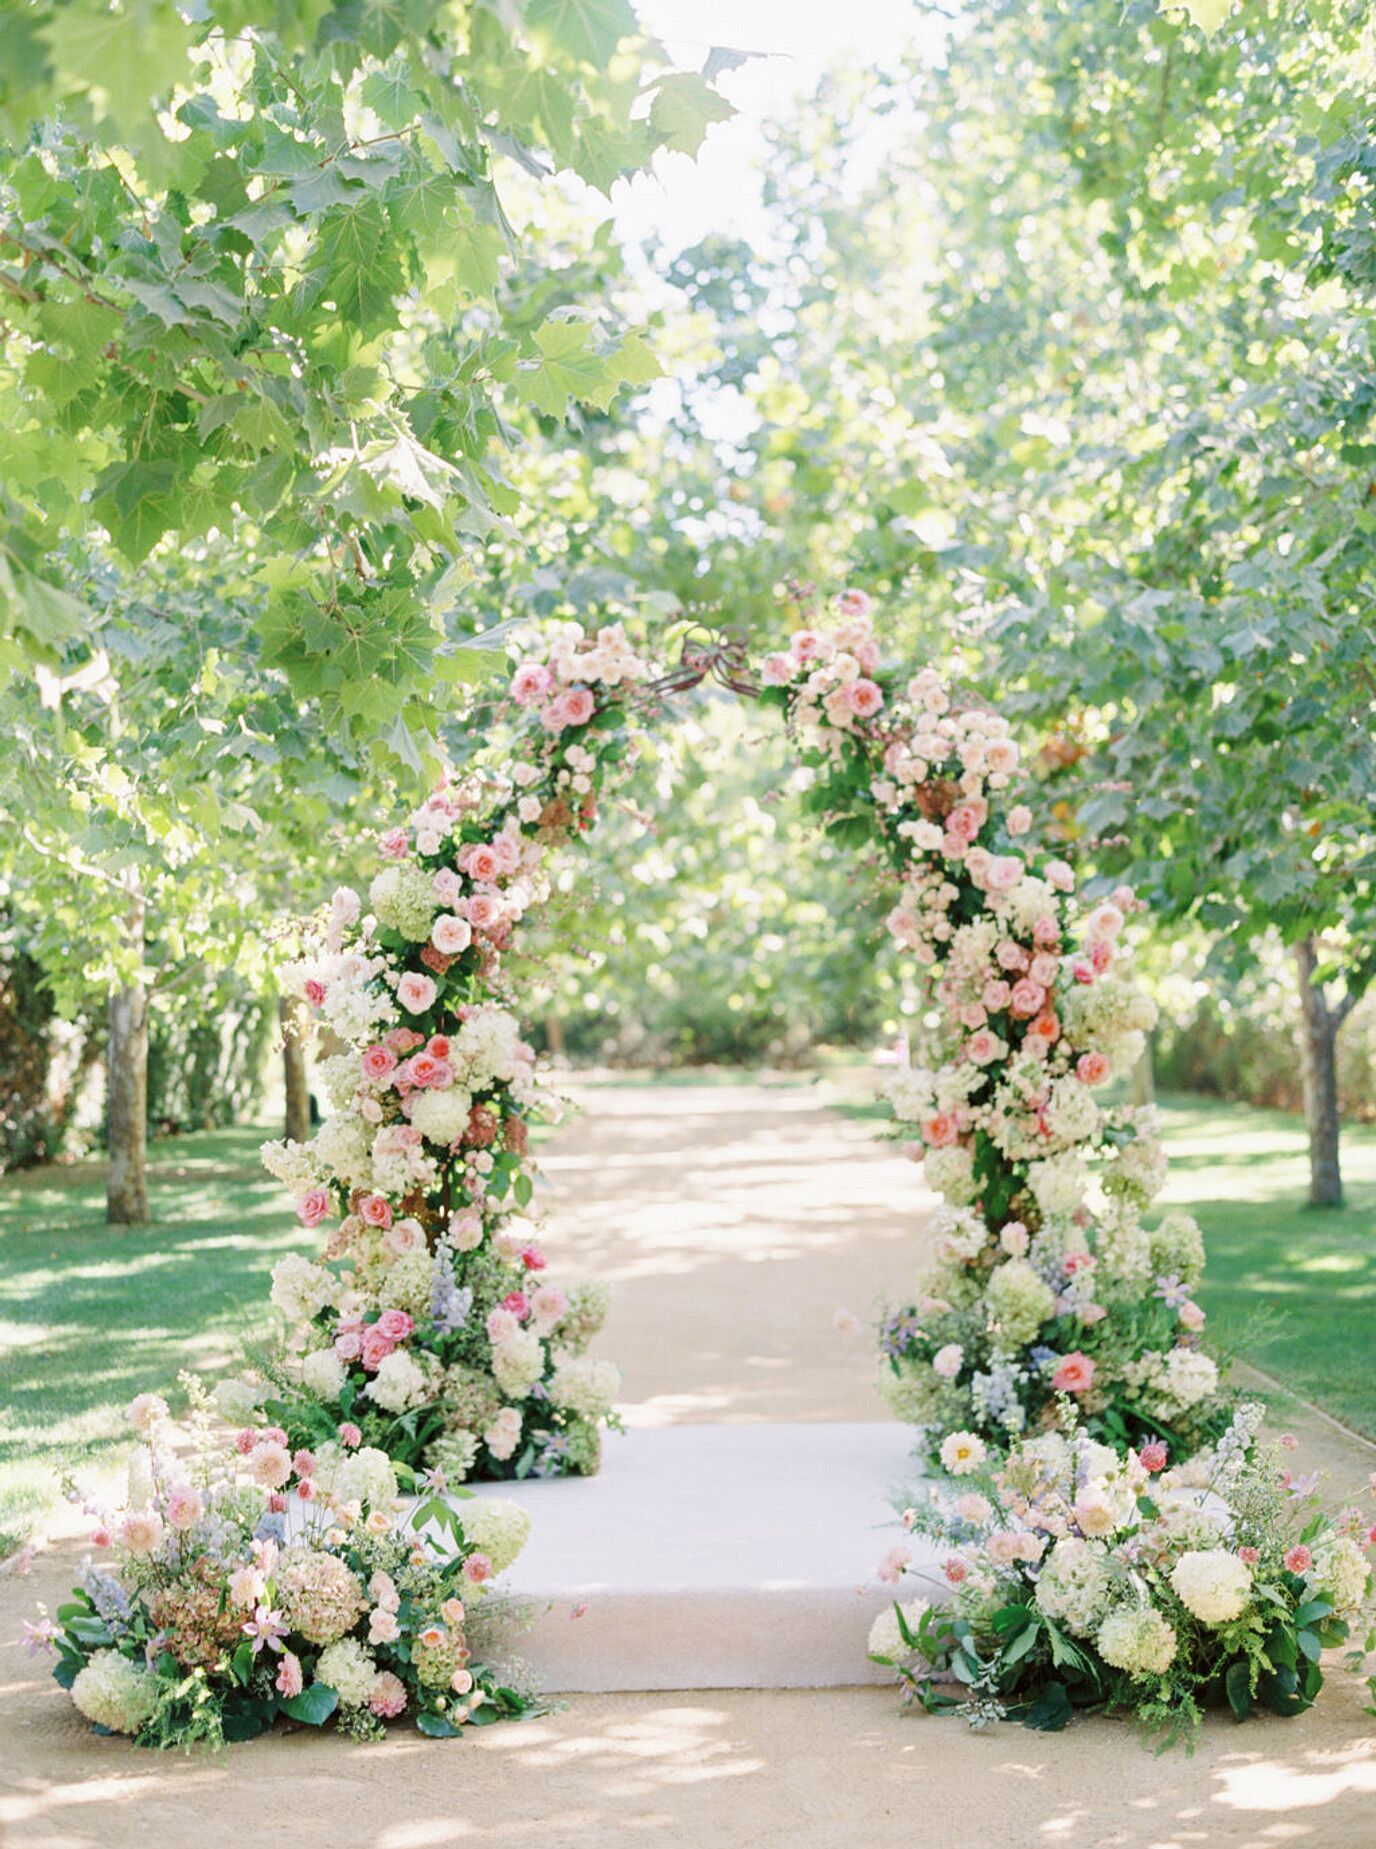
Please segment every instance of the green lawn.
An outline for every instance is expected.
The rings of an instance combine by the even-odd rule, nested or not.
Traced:
[[[1210,1317],[1210,1333],[1280,1382],[1368,1437],[1376,1437],[1376,1132],[1364,1126],[1344,1131],[1343,1164],[1348,1204],[1339,1211],[1307,1208],[1307,1143],[1303,1124],[1293,1115],[1174,1096],[1161,1100],[1172,1170],[1161,1203],[1188,1206],[1204,1229],[1209,1264],[1198,1297]]]
[[[260,1128],[192,1135],[157,1145],[152,1160],[153,1226],[132,1231],[104,1225],[102,1173],[94,1166],[42,1170],[9,1178],[0,1236],[0,1554],[21,1535],[55,1494],[57,1471],[91,1467],[124,1442],[121,1409],[140,1390],[173,1388],[180,1367],[212,1367],[232,1359],[242,1338],[263,1328],[269,1269],[287,1250],[315,1251],[318,1236],[294,1225],[281,1189],[257,1164],[257,1145],[268,1132]],[[1306,1210],[1304,1128],[1292,1116],[1175,1097],[1162,1102],[1173,1167],[1164,1201],[1189,1206],[1204,1227],[1210,1264],[1201,1294],[1214,1337],[1367,1436],[1376,1432],[1376,1131],[1351,1130],[1344,1139],[1349,1205],[1339,1213]],[[856,1114],[878,1116],[875,1106],[854,1106]]]
[[[17,1540],[56,1492],[56,1471],[88,1468],[126,1438],[121,1410],[142,1389],[172,1389],[181,1367],[207,1368],[233,1358],[242,1337],[263,1327],[270,1268],[287,1250],[315,1250],[319,1236],[296,1226],[281,1186],[258,1165],[257,1147],[271,1131],[259,1127],[191,1135],[156,1144],[151,1157],[152,1225],[135,1230],[104,1224],[103,1176],[99,1164],[37,1170],[9,1177],[4,1184],[6,1211],[0,1226],[0,1555]]]

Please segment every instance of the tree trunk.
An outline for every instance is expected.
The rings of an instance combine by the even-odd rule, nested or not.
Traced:
[[[547,1053],[553,1058],[561,1058],[565,1048],[564,1024],[561,1017],[550,1013],[545,1021]]]
[[[138,972],[127,985],[111,993],[107,1061],[107,1223],[129,1225],[143,1224],[150,1218],[147,1187],[147,1122],[148,992],[142,972],[145,943],[144,903],[141,895],[133,894],[126,917],[126,942],[137,961]]]
[[[1336,1207],[1344,1204],[1340,1165],[1340,1126],[1336,1058],[1336,1035],[1343,1015],[1330,1007],[1321,984],[1313,979],[1318,959],[1313,938],[1305,938],[1295,945],[1302,1019],[1301,1054],[1304,1095],[1309,1134],[1310,1170],[1309,1204],[1319,1207]]]
[[[283,1042],[283,1065],[285,1108],[285,1135],[287,1139],[304,1143],[309,1139],[311,1131],[310,1096],[308,1080],[305,1039],[307,1028],[303,1010],[297,998],[284,994],[279,999],[279,1019]]]
[[[1141,1056],[1131,1070],[1128,1080],[1129,1103],[1134,1107],[1151,1106],[1155,1101],[1154,1069],[1152,1040],[1148,1038]]]

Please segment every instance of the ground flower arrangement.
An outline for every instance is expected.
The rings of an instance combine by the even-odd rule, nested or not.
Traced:
[[[1376,1530],[1356,1507],[1333,1521],[1318,1508],[1314,1480],[1296,1479],[1278,1450],[1257,1444],[1263,1408],[1243,1403],[1218,1443],[1173,1468],[1160,1442],[1123,1453],[1089,1438],[1074,1425],[1022,1441],[998,1464],[973,1452],[902,1514],[905,1527],[948,1549],[943,1602],[900,1598],[874,1622],[869,1641],[871,1660],[894,1667],[908,1698],[930,1712],[956,1712],[978,1727],[1006,1717],[1044,1731],[1062,1729],[1078,1709],[1134,1714],[1164,1744],[1194,1736],[1205,1708],[1225,1707],[1241,1721],[1257,1708],[1290,1717],[1311,1706],[1322,1684],[1321,1651],[1347,1643],[1371,1591],[1367,1549],[1376,1543]],[[909,1551],[899,1546],[880,1568],[884,1578],[901,1583]],[[1353,1659],[1360,1662],[1373,1640],[1366,1636]]]
[[[183,1428],[174,1427],[162,1399],[144,1394],[129,1410],[143,1441],[131,1460],[126,1506],[98,1517],[92,1541],[105,1560],[87,1562],[80,1585],[55,1614],[27,1627],[29,1650],[55,1654],[54,1675],[97,1731],[129,1735],[140,1745],[187,1748],[247,1740],[283,1719],[314,1726],[330,1724],[358,1740],[379,1739],[390,1721],[407,1721],[434,1738],[540,1711],[538,1695],[497,1672],[484,1654],[507,1607],[492,1585],[525,1544],[529,1517],[511,1501],[470,1498],[457,1516],[447,1502],[428,1496],[403,1513],[397,1471],[382,1451],[348,1443],[292,1452],[282,1429],[260,1424],[225,1436],[192,1379],[193,1412]]]

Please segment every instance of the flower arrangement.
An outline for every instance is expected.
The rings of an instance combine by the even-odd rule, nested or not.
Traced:
[[[942,1198],[938,1262],[882,1326],[885,1386],[895,1412],[920,1426],[932,1462],[950,1431],[967,1430],[997,1448],[1057,1422],[1067,1402],[1093,1435],[1122,1446],[1165,1435],[1182,1452],[1217,1436],[1229,1416],[1217,1364],[1200,1346],[1204,1315],[1192,1296],[1204,1262],[1199,1229],[1186,1213],[1169,1213],[1149,1228],[1143,1214],[1164,1181],[1165,1163],[1152,1110],[1106,1107],[1102,1088],[1134,1066],[1155,1016],[1152,1002],[1125,974],[1122,927],[1140,904],[1126,886],[1097,903],[1077,904],[1071,865],[1032,846],[1032,811],[1015,797],[1021,755],[1004,716],[960,701],[935,669],[903,677],[884,670],[863,592],[841,596],[834,629],[803,629],[765,663],[766,698],[782,705],[816,776],[811,805],[841,839],[880,847],[900,887],[887,927],[924,973],[934,1017],[922,1063],[898,1070],[887,1089],[896,1120],[915,1127],[927,1182]]]
[[[570,624],[515,669],[510,696],[520,723],[510,774],[438,789],[406,823],[381,836],[384,864],[366,894],[337,890],[308,955],[285,978],[345,1048],[321,1065],[332,1113],[309,1143],[268,1143],[263,1161],[292,1190],[302,1222],[326,1229],[321,1261],[289,1256],[274,1269],[273,1298],[295,1329],[290,1351],[268,1367],[272,1391],[253,1397],[296,1443],[316,1443],[352,1429],[396,1459],[441,1470],[447,1479],[592,1473],[620,1379],[615,1365],[584,1353],[606,1312],[599,1288],[554,1284],[532,1214],[531,1127],[551,1115],[502,965],[522,918],[548,895],[547,853],[593,824],[602,776],[628,754],[628,704],[646,669],[618,626],[588,636]]]
[[[87,1565],[81,1585],[55,1615],[28,1627],[30,1648],[55,1652],[55,1677],[94,1726],[155,1746],[219,1745],[257,1735],[281,1716],[317,1727],[331,1721],[357,1740],[380,1738],[386,1722],[406,1715],[431,1738],[533,1712],[539,1704],[481,1660],[493,1578],[514,1560],[526,1538],[528,1519],[516,1503],[474,1499],[459,1519],[439,1498],[423,1499],[407,1525],[399,1513],[398,1474],[376,1448],[331,1445],[292,1454],[282,1429],[261,1425],[221,1438],[194,1378],[184,1377],[194,1407],[186,1428],[175,1428],[162,1398],[140,1395],[129,1412],[144,1441],[131,1462],[126,1506],[100,1517],[92,1539],[111,1559],[111,1567]]]
[[[1298,1481],[1273,1449],[1256,1443],[1263,1408],[1243,1403],[1217,1443],[1172,1468],[1161,1442],[1124,1453],[1089,1438],[1069,1408],[1065,1428],[1024,1439],[996,1466],[984,1457],[904,1511],[904,1526],[950,1550],[944,1568],[946,1603],[897,1602],[877,1618],[870,1636],[871,1659],[894,1668],[908,1698],[931,1712],[958,1712],[977,1727],[1005,1717],[1045,1731],[1062,1728],[1077,1709],[1129,1712],[1167,1740],[1194,1733],[1205,1707],[1227,1705],[1240,1720],[1257,1707],[1288,1717],[1312,1705],[1322,1683],[1320,1652],[1344,1642],[1371,1589],[1366,1549],[1376,1544],[1376,1532],[1354,1507],[1334,1521],[1318,1508],[1313,1479]],[[884,1576],[898,1583],[909,1565],[902,1547],[884,1562]]]

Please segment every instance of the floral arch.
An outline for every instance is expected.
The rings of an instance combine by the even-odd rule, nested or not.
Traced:
[[[1201,1337],[1201,1234],[1187,1214],[1143,1218],[1166,1173],[1153,1113],[1111,1103],[1155,1015],[1126,972],[1122,928],[1139,903],[1127,887],[1081,901],[1069,862],[1039,847],[1008,720],[958,695],[935,669],[886,665],[866,595],[846,591],[828,627],[800,628],[753,673],[740,637],[694,631],[675,666],[648,663],[619,628],[564,628],[517,666],[509,689],[518,742],[506,775],[443,786],[378,842],[382,863],[366,896],[340,889],[287,978],[343,1048],[321,1062],[330,1113],[311,1141],[267,1144],[263,1156],[324,1248],[277,1264],[271,1292],[292,1333],[249,1380],[221,1383],[216,1407],[243,1425],[229,1455],[181,1482],[163,1444],[167,1407],[146,1394],[130,1410],[151,1459],[117,1520],[124,1579],[94,1576],[67,1611],[57,1673],[92,1720],[146,1738],[189,1740],[210,1723],[196,1668],[214,1667],[214,1723],[242,1738],[282,1713],[318,1724],[335,1713],[360,1738],[405,1711],[430,1735],[524,1711],[530,1701],[473,1658],[485,1582],[519,1553],[530,1519],[514,1502],[445,1500],[465,1479],[592,1474],[620,1382],[617,1367],[586,1352],[606,1313],[602,1290],[552,1278],[534,1205],[530,1131],[551,1108],[503,965],[524,919],[549,895],[549,855],[594,826],[600,799],[667,698],[709,677],[778,710],[813,778],[808,806],[844,844],[874,849],[894,888],[888,925],[928,987],[922,1063],[898,1070],[887,1091],[941,1204],[935,1263],[881,1325],[881,1381],[938,1480],[902,1518],[947,1549],[948,1603],[898,1602],[878,1620],[869,1647],[923,1704],[1059,1727],[1078,1703],[1117,1706],[1177,1726],[1209,1699],[1296,1713],[1315,1698],[1320,1648],[1341,1641],[1369,1583],[1354,1531],[1297,1502],[1256,1439],[1261,1408],[1231,1404]],[[399,1483],[422,1497],[405,1533],[396,1516]],[[909,1558],[899,1545],[881,1570],[897,1586]]]
[[[605,1310],[597,1289],[551,1282],[532,1207],[529,1129],[548,1109],[502,963],[523,921],[547,895],[549,853],[594,826],[600,798],[666,700],[709,677],[778,710],[814,780],[809,806],[846,843],[878,849],[895,885],[889,930],[923,970],[941,1018],[928,1064],[899,1072],[889,1089],[897,1118],[915,1126],[928,1181],[944,1198],[940,1270],[883,1327],[886,1384],[895,1409],[919,1425],[933,1456],[952,1429],[1002,1447],[1072,1403],[1096,1433],[1121,1443],[1164,1434],[1192,1448],[1226,1419],[1190,1292],[1203,1261],[1197,1228],[1178,1214],[1147,1235],[1140,1217],[1163,1175],[1150,1112],[1102,1108],[1102,1087],[1134,1063],[1154,1015],[1150,1001],[1123,976],[1118,934],[1137,902],[1125,887],[1095,906],[1077,906],[1071,866],[1031,848],[1032,811],[1016,799],[1020,752],[1004,717],[958,699],[935,670],[886,666],[865,593],[840,594],[830,628],[801,628],[753,673],[740,636],[693,630],[676,665],[656,671],[615,625],[590,636],[570,625],[516,666],[509,693],[519,723],[509,776],[441,788],[379,843],[384,863],[366,896],[337,892],[315,950],[288,977],[347,1050],[323,1062],[333,1114],[310,1144],[269,1144],[264,1160],[294,1192],[303,1222],[327,1229],[323,1263],[291,1258],[276,1268],[273,1299],[307,1335],[273,1407],[295,1441],[330,1441],[342,1423],[406,1464],[463,1478],[593,1471],[617,1382],[615,1367],[584,1354]],[[1088,1207],[1092,1155],[1100,1172],[1098,1210]]]

